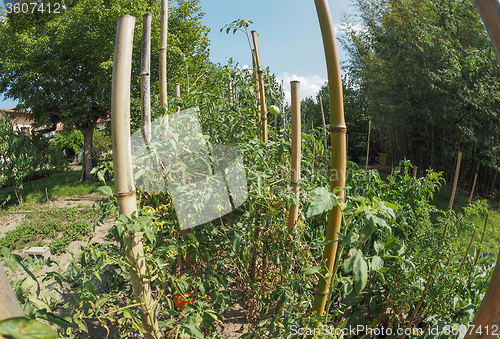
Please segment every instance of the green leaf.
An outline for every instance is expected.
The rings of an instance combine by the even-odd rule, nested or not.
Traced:
[[[357,293],[362,291],[366,285],[368,278],[368,267],[367,263],[363,257],[362,253],[359,249],[358,252],[354,259],[353,267],[354,277],[354,288]]]
[[[191,323],[186,326],[190,329],[191,333],[197,337],[202,339],[205,338],[199,327],[199,326]]]
[[[47,339],[58,338],[57,333],[48,325],[32,319],[25,317],[14,317],[16,318],[11,318],[0,321],[0,336],[13,339]]]
[[[384,250],[384,244],[382,242],[376,241],[375,240],[373,247],[374,245],[374,248],[377,254],[378,254],[382,251]]]
[[[306,213],[306,217],[309,218],[316,215],[326,212],[330,210],[337,205],[337,200],[331,192],[327,188],[321,187],[313,190],[313,196],[310,203],[309,207]]]
[[[106,196],[111,197],[113,196],[113,192],[111,188],[112,187],[106,186],[101,186],[97,188],[97,191],[101,192],[102,194]]]
[[[309,275],[318,273],[320,270],[320,268],[316,266],[314,267],[306,267],[301,269],[300,274]]]
[[[374,270],[376,271],[382,268],[384,264],[384,262],[381,257],[380,257],[376,255],[372,259],[371,266],[372,270]]]

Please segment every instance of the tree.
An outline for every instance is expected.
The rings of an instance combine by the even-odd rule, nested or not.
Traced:
[[[117,18],[125,13],[136,17],[138,28],[142,23],[142,15],[147,12],[153,13],[152,46],[159,46],[159,4],[152,0],[133,1],[127,0],[81,0],[58,16],[21,27],[8,18],[0,20],[0,43],[4,48],[0,57],[0,90],[6,97],[19,100],[26,109],[30,109],[37,125],[43,125],[61,122],[68,126],[73,126],[82,132],[84,139],[82,180],[89,181],[94,180],[91,174],[93,153],[92,139],[94,130],[98,121],[108,119],[110,111],[110,93],[113,52]],[[172,23],[169,19],[169,29],[174,33],[168,47],[174,55],[180,51],[191,60],[200,61],[208,60],[208,42],[206,38],[207,30],[200,22],[202,15],[198,6],[199,0],[178,0],[178,5],[171,8]],[[170,75],[176,76],[184,66],[184,61],[178,58],[170,58]],[[138,98],[139,92],[139,62],[134,62],[133,90]],[[135,34],[134,45],[139,56],[141,34]],[[153,48],[152,59],[157,60],[158,51]]]
[[[494,147],[500,143],[500,119],[497,112],[500,107],[500,71],[490,42],[472,2],[461,0],[410,0],[357,0],[356,5],[360,12],[362,31],[351,19],[344,42],[350,56],[349,74],[365,99],[379,136],[386,152],[395,161],[404,158],[410,159],[421,168],[431,167],[451,173],[457,150],[462,150],[467,163],[465,167],[470,173],[477,163],[498,169],[499,149]]]
[[[32,175],[37,168],[41,159],[37,147],[31,138],[21,131],[15,133],[12,123],[6,118],[0,115],[0,187],[6,183],[12,183],[19,203],[22,204],[22,192],[24,180]]]

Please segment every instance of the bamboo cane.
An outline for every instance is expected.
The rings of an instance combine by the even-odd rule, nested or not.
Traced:
[[[496,0],[473,0],[474,3],[480,15],[492,42],[494,48],[498,59],[500,62],[500,3]]]
[[[369,159],[369,153],[370,143],[371,125],[371,118],[369,121],[369,126],[367,142],[366,162],[365,165],[365,173],[366,173],[368,169]]]
[[[265,89],[263,79],[263,71],[261,62],[260,58],[260,54],[257,39],[257,31],[251,31],[255,52],[255,58],[258,76],[259,89],[261,106],[261,115],[262,135],[262,139],[266,144],[268,140],[268,135],[267,126],[268,124],[267,119],[267,115],[265,95]]]
[[[458,155],[456,167],[454,181],[450,199],[448,210],[452,210],[454,202],[456,191],[459,175],[460,170],[460,166],[462,154],[461,150],[460,152],[459,150]]]
[[[160,106],[167,106],[167,52],[168,18],[168,0],[161,0],[160,27],[160,34],[159,57],[159,80],[160,102]]]
[[[327,133],[326,126],[325,115],[324,110],[323,103],[321,95],[319,95],[319,99],[320,103],[321,113],[323,129],[324,137],[325,137],[324,142],[325,150],[327,147]]]
[[[143,17],[142,48],[141,46],[141,70],[140,74],[141,78],[141,101],[142,123],[142,130],[144,142],[148,144],[151,140],[151,114],[150,91],[150,79],[151,45],[151,29],[152,13],[146,13]]]
[[[10,283],[1,263],[0,266],[0,303],[3,305],[0,308],[0,321],[6,319],[14,317],[20,317],[24,316],[23,311],[18,301],[14,292],[11,287]]]
[[[491,280],[482,302],[473,322],[473,324],[477,329],[480,325],[483,328],[488,325],[496,324],[500,324],[500,310],[498,306],[500,303],[500,290],[498,287],[500,284],[500,260],[500,254],[499,254]],[[496,0],[473,0],[476,7],[484,23],[494,47],[498,61],[500,61],[500,3]],[[465,338],[477,338],[479,334],[475,333],[465,335]],[[496,337],[496,335],[485,336],[491,338]]]
[[[291,182],[292,190],[295,192],[297,200],[299,197],[299,188],[298,183],[300,179],[301,145],[301,131],[300,108],[300,81],[290,81],[291,89],[291,103],[292,125],[292,151],[291,174]],[[298,206],[291,204],[289,212],[288,230],[289,232],[296,223],[298,216]]]
[[[471,332],[469,330],[464,338],[468,339],[477,338],[496,338],[497,334],[492,332],[485,334],[484,331],[488,326],[500,324],[500,314],[499,310],[500,300],[500,290],[498,287],[500,283],[500,260],[497,260],[488,288],[484,296],[478,311],[474,319],[471,327],[474,329],[483,329],[483,336],[475,331]]]
[[[463,268],[473,242],[477,228],[474,224],[474,229],[472,234],[470,240],[469,244],[465,252],[464,257],[459,268],[458,272],[457,272],[454,280],[445,297],[444,300],[448,300],[448,296],[450,295],[454,288],[456,284],[458,277],[460,274]]]
[[[324,44],[329,83],[330,107],[330,127],[332,151],[331,167],[332,173],[330,180],[330,189],[333,191],[338,190],[337,195],[344,200],[344,193],[346,169],[346,129],[344,116],[342,87],[340,65],[334,30],[334,27],[329,6],[327,0],[315,0],[316,7]],[[329,242],[324,248],[323,258],[326,268],[319,277],[318,288],[316,292],[313,307],[313,312],[320,316],[323,315],[324,310],[329,293],[329,286],[332,276],[325,273],[332,273],[335,261],[338,244],[338,239],[337,234],[340,230],[342,217],[340,206],[334,206],[328,215],[328,221],[325,240]],[[322,324],[317,320],[312,326],[318,327]]]
[[[476,172],[474,178],[472,187],[468,203],[469,207],[470,206],[472,202],[473,196],[475,189],[475,187],[477,182],[478,172]]]
[[[111,98],[111,117],[112,141],[115,175],[115,191],[117,195],[119,213],[129,217],[136,212],[136,196],[132,170],[130,126],[130,93],[132,53],[135,18],[127,14],[118,19],[116,39],[114,54],[115,58],[113,68]],[[133,236],[124,240],[126,248],[126,254],[132,266],[130,272],[135,297],[139,303],[144,303],[144,306],[140,308],[142,321],[146,331],[145,338],[158,338],[158,326],[154,310],[150,282],[147,278],[141,280],[140,275],[145,275],[146,268],[142,243],[140,236]]]
[[[175,83],[174,86],[174,97],[176,98],[180,98],[180,85],[179,83]],[[180,112],[180,106],[177,106],[176,108],[176,112]]]
[[[485,233],[487,226],[489,214],[489,208],[486,215],[486,216],[481,238],[479,243],[479,247],[476,253],[475,259],[474,261],[474,265],[476,265],[479,259],[479,256],[481,251],[481,247],[484,240]]]

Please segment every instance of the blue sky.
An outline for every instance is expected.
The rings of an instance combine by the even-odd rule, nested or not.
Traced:
[[[268,67],[284,82],[286,92],[289,92],[289,83],[292,79],[301,81],[301,97],[314,96],[327,79],[327,74],[323,46],[315,6],[313,0],[201,0],[200,4],[202,9],[206,14],[203,20],[204,24],[212,29],[209,35],[211,42],[210,60],[217,63],[226,64],[230,57],[241,65],[251,65],[252,60],[247,40],[244,34],[240,32],[233,33],[220,32],[220,28],[237,19],[246,19],[254,22],[249,29],[259,32],[258,42],[263,66]],[[330,7],[335,26],[340,25],[343,12],[354,13],[350,0],[329,0]],[[339,52],[341,61],[348,58],[338,43]]]
[[[284,81],[285,91],[289,95],[289,81],[298,79],[301,83],[301,97],[314,96],[327,78],[325,59],[317,15],[313,0],[200,0],[200,6],[206,14],[202,22],[211,29],[208,37],[211,41],[210,58],[212,62],[224,64],[231,58],[241,66],[252,64],[249,46],[245,35],[239,31],[235,34],[219,31],[222,27],[237,19],[246,19],[254,22],[248,29],[257,31],[259,35],[258,40],[263,67],[268,67],[279,79]],[[330,7],[335,26],[340,25],[342,13],[354,13],[351,0],[329,0]],[[0,108],[11,108],[15,106],[14,102],[5,99],[0,95]],[[341,62],[348,58],[338,43]],[[0,0],[0,6],[4,2]]]

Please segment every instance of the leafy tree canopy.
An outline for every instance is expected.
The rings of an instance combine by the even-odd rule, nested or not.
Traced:
[[[84,154],[82,180],[93,180],[90,173],[92,166],[92,134],[98,120],[108,118],[110,111],[110,94],[116,22],[119,16],[129,14],[137,18],[136,31],[134,38],[134,67],[132,80],[135,97],[139,95],[140,40],[143,14],[149,12],[153,14],[152,41],[152,69],[157,70],[154,63],[158,58],[159,34],[159,3],[151,0],[132,1],[128,0],[81,0],[73,4],[69,4],[62,14],[41,20],[33,18],[23,23],[22,17],[9,16],[0,18],[0,44],[3,48],[0,58],[0,90],[7,97],[20,101],[24,107],[31,110],[37,125],[53,124],[60,121],[69,126],[74,126],[84,134]],[[177,76],[186,69],[186,59],[193,63],[193,73],[208,60],[208,49],[207,28],[201,24],[200,20],[203,15],[198,6],[199,0],[178,0],[176,6],[171,6],[169,22],[169,45],[168,45],[170,76]],[[152,84],[158,74],[152,73]]]
[[[463,0],[357,0],[356,5],[360,13],[359,18],[349,18],[347,32],[343,42],[351,58],[348,68],[350,77],[355,81],[366,101],[368,111],[373,117],[385,150],[394,161],[406,157],[422,168],[432,167],[452,173],[457,150],[462,150],[467,164],[464,168],[472,171],[478,163],[498,170],[500,155],[498,147],[500,135],[500,118],[497,113],[500,107],[500,69],[490,42],[479,16],[472,2]]]

